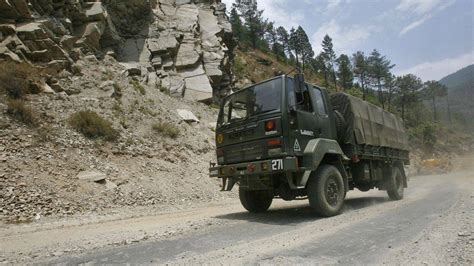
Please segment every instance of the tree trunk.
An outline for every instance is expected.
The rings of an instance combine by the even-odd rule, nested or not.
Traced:
[[[402,110],[402,120],[405,121],[405,95],[403,95],[402,98],[401,106]]]
[[[365,78],[362,73],[360,77],[361,81],[361,85],[363,94],[363,100],[366,100],[366,95],[365,82]]]
[[[336,74],[334,69],[334,65],[332,63],[331,65],[333,76],[333,80],[335,88],[336,93],[338,91],[337,87]]]
[[[449,96],[448,94],[446,95],[447,107],[448,119],[450,125],[452,123],[451,118],[451,114],[449,100]]]
[[[384,99],[382,91],[382,87],[381,83],[380,78],[377,78],[378,89],[379,93],[379,100],[382,106],[382,109],[385,109],[384,103]]]

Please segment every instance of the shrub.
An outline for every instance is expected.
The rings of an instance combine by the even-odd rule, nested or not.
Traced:
[[[166,122],[159,122],[152,125],[153,130],[166,137],[173,138],[171,139],[176,139],[179,135],[180,132],[178,128],[171,124]]]
[[[20,99],[12,99],[8,101],[7,106],[7,114],[8,114],[15,119],[28,125],[33,125],[31,126],[37,125],[37,119],[33,112],[31,108],[25,105],[24,101]]]
[[[103,139],[108,141],[112,141],[116,140],[119,136],[118,131],[113,128],[111,122],[110,122],[99,116],[96,112],[90,111],[79,111],[79,112],[72,114],[69,120],[69,124],[76,130],[81,133],[85,136],[91,139]]]
[[[0,90],[6,93],[7,97],[14,99],[18,99],[23,98],[26,94],[33,93],[38,93],[39,87],[37,86],[32,86],[38,81],[42,71],[32,66],[25,64],[12,63],[0,63]]]
[[[138,80],[134,79],[132,79],[131,81],[130,79],[130,84],[132,84],[132,85],[136,91],[140,92],[143,95],[147,94],[146,93],[146,91],[144,87],[140,84]]]

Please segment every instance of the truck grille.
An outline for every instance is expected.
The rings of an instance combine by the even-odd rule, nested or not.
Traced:
[[[227,148],[224,153],[225,161],[225,163],[232,163],[239,162],[250,161],[258,159],[262,159],[264,154],[264,146],[255,143],[251,146],[247,145],[237,145]]]

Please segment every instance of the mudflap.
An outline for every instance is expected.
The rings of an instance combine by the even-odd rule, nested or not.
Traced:
[[[223,177],[222,180],[222,184],[221,191],[231,191],[234,186],[238,181],[238,178],[234,177]]]

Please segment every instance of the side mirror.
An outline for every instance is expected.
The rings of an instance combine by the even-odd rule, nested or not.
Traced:
[[[304,103],[304,92],[307,91],[307,87],[305,83],[304,75],[300,73],[299,73],[294,76],[294,88],[295,94],[296,104],[299,105]]]

